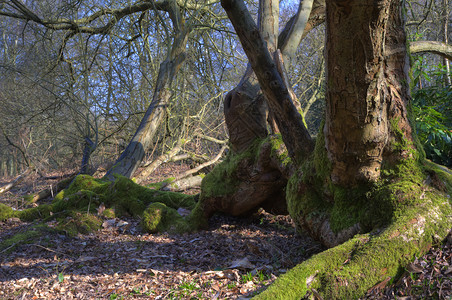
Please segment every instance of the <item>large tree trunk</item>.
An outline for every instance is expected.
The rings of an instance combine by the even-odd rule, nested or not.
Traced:
[[[327,3],[327,36],[326,51],[328,92],[327,96],[326,119],[324,131],[328,157],[332,164],[331,177],[332,181],[343,186],[354,186],[361,182],[375,181],[379,179],[383,160],[396,161],[409,153],[399,153],[391,148],[395,138],[400,143],[402,139],[412,142],[411,129],[408,120],[406,105],[409,98],[407,72],[409,67],[406,49],[406,41],[401,18],[400,7],[391,6],[391,1],[378,2],[368,1],[359,5],[353,1],[338,5],[334,2]],[[405,49],[394,54],[394,49]],[[391,124],[397,124],[394,129]],[[398,136],[399,131],[402,135]]]

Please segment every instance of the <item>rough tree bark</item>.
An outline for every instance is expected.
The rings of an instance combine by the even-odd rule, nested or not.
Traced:
[[[345,186],[353,186],[360,182],[376,181],[379,177],[384,157],[395,162],[400,157],[392,158],[397,153],[389,147],[396,135],[395,130],[401,130],[405,140],[413,141],[406,108],[409,97],[407,71],[409,67],[406,48],[406,40],[400,13],[397,9],[390,10],[391,1],[384,1],[385,9],[380,8],[372,1],[360,6],[353,2],[339,5],[332,2],[327,11],[327,83],[328,81],[326,116],[324,132],[328,157],[332,165],[331,176],[332,182]],[[391,127],[391,122],[398,122],[397,129]],[[403,49],[405,50],[394,54],[392,49]]]

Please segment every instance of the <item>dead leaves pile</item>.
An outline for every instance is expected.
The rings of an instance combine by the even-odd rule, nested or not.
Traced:
[[[322,249],[308,238],[297,236],[288,217],[274,216],[263,212],[250,220],[220,216],[214,217],[209,230],[191,234],[178,235],[160,234],[142,234],[137,220],[106,219],[101,230],[89,235],[80,235],[74,239],[63,234],[52,233],[34,240],[30,244],[20,245],[10,254],[0,253],[0,299],[133,299],[137,298],[156,299],[232,299],[249,297],[275,280],[277,276]],[[6,238],[12,234],[25,230],[30,225],[14,220],[0,224],[0,239]]]

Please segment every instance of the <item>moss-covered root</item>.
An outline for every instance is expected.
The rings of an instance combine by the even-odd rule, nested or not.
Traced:
[[[0,221],[3,221],[8,219],[15,216],[14,212],[12,208],[4,204],[0,203]]]
[[[423,255],[430,248],[432,244],[440,241],[446,237],[452,225],[452,211],[450,201],[445,197],[439,197],[442,199],[426,200],[424,205],[419,205],[410,209],[382,232],[355,236],[354,238],[340,245],[325,251],[300,264],[279,278],[265,291],[252,299],[285,299],[301,299],[308,291],[315,290],[325,299],[355,299],[363,295],[371,288],[388,277],[395,278],[400,275],[406,265],[416,257]]]
[[[142,217],[141,224],[142,228],[147,232],[153,233],[158,232],[166,232],[179,233],[192,232],[207,227],[207,219],[203,212],[202,208],[199,204],[187,216],[182,216],[176,209],[169,207],[163,203],[155,202],[149,205],[144,212]]]
[[[117,176],[114,182],[105,181],[91,177],[87,175],[78,175],[69,187],[69,188],[59,193],[55,198],[53,205],[54,211],[75,210],[87,211],[89,209],[95,212],[95,208],[103,203],[108,207],[114,208],[117,215],[124,215],[141,216],[148,205],[154,202],[159,202],[164,204],[169,207],[176,208],[182,207],[190,209],[193,209],[195,205],[195,196],[179,193],[159,191],[154,190],[138,185],[131,180],[125,177]]]

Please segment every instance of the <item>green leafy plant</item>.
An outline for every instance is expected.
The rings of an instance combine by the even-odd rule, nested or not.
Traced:
[[[59,283],[63,283],[64,279],[64,275],[61,271],[58,275],[58,281]]]
[[[250,281],[253,281],[253,277],[254,277],[251,272],[249,272],[241,276],[241,279],[243,283],[246,283]]]
[[[192,282],[183,282],[180,286],[180,288],[185,290],[192,291],[199,289],[199,287],[198,287],[196,282],[194,281],[190,281]]]
[[[237,283],[235,282],[230,282],[232,283],[228,283],[227,286],[228,289],[233,289],[237,287]]]
[[[266,280],[267,279],[267,275],[261,271],[258,271],[256,275],[256,277],[258,281],[258,282],[262,282]]]
[[[446,106],[445,102],[449,102],[452,97],[452,88],[447,88],[432,87],[419,90],[414,94],[413,100],[413,111],[416,123],[416,130],[420,141],[426,153],[426,157],[437,163],[452,167],[452,130],[451,126],[452,122],[450,103]]]
[[[412,104],[415,126],[419,140],[425,151],[427,158],[437,163],[451,167],[452,165],[452,110],[451,106],[452,92],[452,87],[444,85],[444,78],[447,74],[446,69],[440,64],[436,66],[429,66],[423,62],[422,57],[418,57],[414,62],[412,68],[412,90],[413,100]],[[430,82],[430,86],[422,86],[421,82]],[[420,85],[423,88],[417,89]]]
[[[110,300],[114,300],[123,299],[125,298],[122,296],[117,295],[119,294],[114,293],[113,292],[110,296]]]

